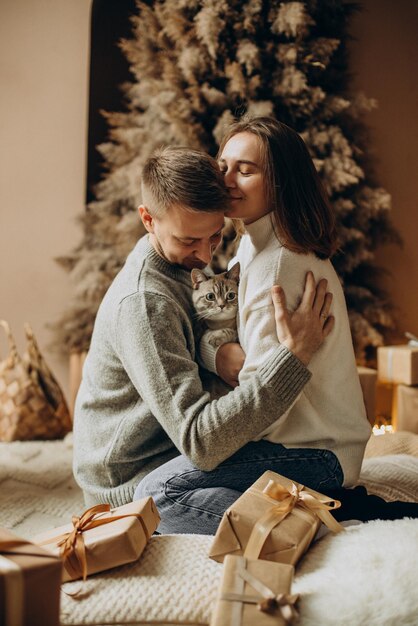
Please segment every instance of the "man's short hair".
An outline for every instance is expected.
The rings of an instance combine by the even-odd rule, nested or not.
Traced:
[[[179,206],[193,211],[214,212],[227,211],[230,207],[230,199],[223,176],[215,159],[202,151],[181,146],[171,147],[159,148],[148,158],[143,167],[142,174],[142,201],[153,215],[161,214],[172,206]]]

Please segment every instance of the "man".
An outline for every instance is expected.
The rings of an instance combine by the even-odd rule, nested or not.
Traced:
[[[76,403],[74,427],[74,471],[88,505],[108,502],[114,507],[130,502],[140,481],[148,474],[181,454],[199,469],[209,473],[247,444],[253,446],[267,442],[248,443],[290,407],[310,377],[306,365],[332,328],[333,320],[328,315],[330,300],[326,295],[326,283],[321,281],[316,290],[313,275],[308,275],[305,294],[298,310],[291,317],[285,309],[284,296],[278,288],[274,295],[279,343],[275,352],[247,382],[215,400],[204,390],[195,359],[196,349],[193,327],[190,269],[206,267],[221,240],[225,209],[229,206],[229,197],[216,161],[203,153],[185,148],[167,148],[157,153],[147,161],[142,174],[143,202],[138,211],[149,234],[139,241],[107,292],[99,309]]]

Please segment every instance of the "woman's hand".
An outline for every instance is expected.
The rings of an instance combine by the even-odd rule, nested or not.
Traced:
[[[245,354],[239,343],[225,343],[218,348],[216,355],[216,367],[218,375],[228,384],[232,387],[238,386],[238,376],[243,366],[245,358]]]
[[[306,276],[305,289],[299,306],[293,313],[289,313],[286,306],[286,299],[283,289],[277,285],[272,287],[272,297],[275,310],[276,331],[279,342],[287,346],[306,366],[314,354],[322,344],[333,328],[335,320],[329,313],[332,300],[332,294],[326,291],[327,287],[327,279],[322,279],[316,284],[312,272],[308,272]]]

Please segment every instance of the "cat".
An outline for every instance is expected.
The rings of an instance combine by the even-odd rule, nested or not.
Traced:
[[[204,334],[210,345],[216,347],[228,342],[238,342],[236,317],[238,309],[238,290],[240,266],[238,261],[229,271],[208,277],[202,270],[196,269],[191,270],[191,277],[193,288],[192,298],[196,312],[196,317],[203,322],[205,327]]]

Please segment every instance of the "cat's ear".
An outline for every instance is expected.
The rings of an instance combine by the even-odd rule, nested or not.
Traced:
[[[227,271],[225,277],[229,279],[233,280],[239,283],[240,269],[240,263],[238,262],[234,264],[234,265],[231,269]]]
[[[192,284],[194,289],[198,289],[200,283],[204,282],[208,280],[208,278],[204,272],[196,268],[195,268],[191,270],[191,276]]]

